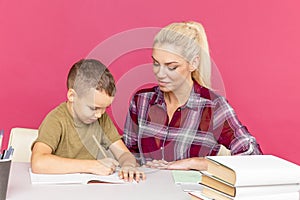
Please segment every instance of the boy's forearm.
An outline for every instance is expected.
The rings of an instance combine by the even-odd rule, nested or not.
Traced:
[[[91,160],[80,160],[67,158],[63,158],[58,156],[52,155],[46,154],[48,155],[39,155],[39,156],[35,158],[35,157],[32,158],[31,167],[33,172],[36,173],[43,173],[47,174],[56,173],[62,174],[64,173],[68,173],[89,172],[89,162],[94,162]]]

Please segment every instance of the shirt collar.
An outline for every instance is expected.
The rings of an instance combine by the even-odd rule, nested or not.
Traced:
[[[191,109],[197,111],[199,107],[199,98],[201,98],[200,93],[195,92],[201,90],[201,86],[195,81],[194,81],[192,90],[191,91],[189,98],[186,104],[182,106],[184,107],[182,108],[186,107]]]
[[[207,101],[207,99],[201,97],[201,92],[200,92],[203,87],[197,83],[194,79],[193,83],[193,87],[190,94],[189,98],[186,104],[185,104],[181,107],[184,108],[186,107],[196,111],[199,109],[199,102]],[[154,105],[155,104],[165,107],[166,104],[165,103],[163,92],[160,90],[158,86],[156,87],[155,88],[155,97],[153,100],[155,101],[150,102],[150,105]]]
[[[155,88],[155,95],[156,93],[154,101],[152,101],[152,104],[150,101],[150,104],[154,105],[155,104],[159,104],[157,105],[164,106],[165,104],[165,102],[163,93],[159,88],[157,85]]]

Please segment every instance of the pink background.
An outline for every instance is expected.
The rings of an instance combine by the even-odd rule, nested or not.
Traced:
[[[37,0],[22,0],[18,1],[0,0],[0,7],[0,75],[0,127],[5,130],[4,146],[7,146],[10,129],[14,127],[37,128],[47,113],[61,102],[66,100],[66,86],[65,82],[68,70],[73,63],[82,58],[90,56],[94,49],[105,41],[110,41],[115,35],[132,29],[150,27],[161,27],[173,21],[194,20],[201,22],[206,29],[211,49],[212,58],[218,67],[224,81],[227,98],[236,111],[240,119],[259,142],[264,153],[277,155],[300,165],[299,147],[300,135],[299,121],[300,85],[299,77],[300,71],[299,49],[300,45],[299,1],[294,0],[243,0],[217,0],[209,1],[205,0],[173,1],[152,0],[148,1],[133,0],[129,1],[117,0],[70,1],[62,0],[43,1]],[[151,51],[147,48],[135,49],[135,38],[129,40],[116,42],[110,47],[106,47],[109,54],[119,50],[125,46],[131,46],[125,53],[116,57],[108,64],[118,83],[119,95],[112,107],[113,112],[109,112],[116,121],[118,128],[122,129],[122,121],[125,116],[128,105],[128,96],[139,86],[132,83],[148,84],[153,79],[149,64]],[[153,31],[144,37],[147,47],[151,42]],[[125,84],[129,89],[125,92],[119,88]]]

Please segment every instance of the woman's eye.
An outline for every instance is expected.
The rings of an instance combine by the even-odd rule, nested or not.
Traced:
[[[179,67],[177,66],[170,66],[167,68],[171,71],[173,71],[177,69]]]
[[[157,67],[160,66],[159,63],[155,62],[153,62],[153,66]]]

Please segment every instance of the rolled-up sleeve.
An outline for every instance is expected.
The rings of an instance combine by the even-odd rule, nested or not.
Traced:
[[[235,112],[233,108],[232,108],[224,97],[219,97],[216,101],[216,106],[214,110],[213,127],[214,134],[218,142],[223,145],[230,150],[232,155],[246,155],[263,154],[255,138],[251,135],[246,127],[239,121]]]

